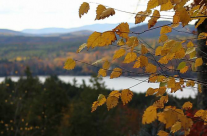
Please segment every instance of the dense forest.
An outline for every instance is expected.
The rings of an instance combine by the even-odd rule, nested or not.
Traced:
[[[141,122],[143,111],[158,98],[154,96],[145,97],[145,94],[134,94],[132,101],[127,105],[123,106],[121,102],[117,107],[108,111],[105,106],[99,107],[95,112],[91,113],[91,104],[96,100],[98,95],[101,94],[107,95],[111,90],[106,89],[104,83],[101,83],[102,79],[95,76],[92,76],[90,80],[93,86],[87,86],[83,81],[81,85],[77,85],[75,79],[73,84],[63,82],[56,77],[58,76],[51,76],[42,84],[37,77],[33,76],[29,68],[25,69],[25,77],[20,78],[18,82],[13,82],[11,79],[7,78],[0,85],[0,135],[5,136],[66,136],[70,135],[77,136],[113,136],[136,135],[140,135],[145,136],[154,134],[161,125],[156,121],[150,125],[142,125]],[[170,96],[168,105],[175,105],[180,108],[185,101],[191,101],[194,105],[194,110],[188,111],[190,116],[192,112],[194,112],[197,104],[197,100],[192,98],[184,99],[178,99]],[[202,122],[196,126],[198,127],[202,127]],[[192,134],[196,132],[196,129],[192,129]],[[177,133],[182,133],[178,131]]]

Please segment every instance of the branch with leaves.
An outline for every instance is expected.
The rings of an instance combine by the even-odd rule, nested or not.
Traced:
[[[193,42],[193,40],[202,40],[207,38],[207,33],[204,32],[199,34],[197,38],[182,40],[174,40],[169,38],[167,34],[172,32],[172,30],[182,33],[186,33],[196,35],[195,33],[185,31],[181,31],[176,29],[181,23],[183,27],[187,26],[191,20],[198,20],[196,28],[203,23],[207,17],[206,8],[207,2],[202,2],[198,4],[193,4],[187,5],[188,0],[149,0],[145,11],[141,11],[137,13],[133,13],[116,9],[99,4],[97,7],[95,20],[105,19],[111,16],[115,15],[115,11],[119,11],[129,13],[135,15],[135,24],[141,23],[145,21],[147,17],[149,17],[148,24],[148,30],[144,30],[143,32],[130,32],[129,25],[125,22],[121,23],[113,29],[102,33],[98,32],[93,32],[89,37],[86,43],[83,44],[78,48],[77,53],[79,53],[85,48],[89,49],[92,48],[110,46],[117,46],[119,49],[115,51],[113,57],[110,59],[103,59],[99,60],[93,64],[90,64],[86,62],[82,62],[83,63],[94,66],[98,63],[103,63],[103,65],[98,72],[98,76],[106,77],[108,71],[111,72],[110,77],[111,79],[120,77],[123,72],[132,72],[121,67],[116,67],[112,70],[109,70],[112,64],[114,60],[124,57],[123,63],[128,64],[133,64],[133,69],[144,69],[144,74],[150,77],[146,80],[150,83],[159,83],[159,88],[149,88],[146,92],[146,96],[155,95],[161,99],[155,101],[153,105],[149,106],[145,111],[142,118],[142,124],[149,124],[157,120],[165,124],[165,128],[171,133],[174,133],[180,130],[188,135],[194,122],[191,118],[186,115],[184,111],[192,108],[192,103],[188,102],[184,103],[181,109],[179,109],[173,106],[166,106],[168,99],[168,94],[167,90],[170,90],[170,93],[174,93],[186,87],[194,87],[197,83],[199,92],[201,92],[201,85],[206,85],[207,83],[181,76],[187,72],[205,72],[203,71],[198,71],[197,68],[203,65],[203,57],[196,57],[196,52],[199,48]],[[100,106],[106,103],[108,111],[117,105],[120,97],[124,106],[132,99],[133,93],[128,87],[120,92],[116,90],[110,93],[107,98],[102,94],[99,95],[97,100],[92,105],[92,113]],[[161,45],[154,49],[147,45],[140,35],[157,28],[161,28],[158,43]],[[77,61],[81,61],[70,58],[65,62],[64,69],[70,70],[74,69]],[[87,13],[90,8],[89,3],[83,2],[79,10],[79,16],[80,18]],[[205,125],[207,120],[206,116],[207,110],[200,110],[195,113],[195,117],[199,117],[203,120]],[[154,27],[157,22],[160,18],[171,19],[172,23],[156,27]],[[172,17],[161,16],[159,12],[168,11],[175,12]],[[158,133],[159,136],[166,136],[170,134],[165,131],[160,130]],[[168,63],[176,64],[175,68],[171,69],[167,67]],[[167,74],[170,70],[174,75]],[[145,81],[141,81],[134,86],[136,86]],[[160,10],[154,9],[159,6]],[[179,73],[176,75],[173,73]]]

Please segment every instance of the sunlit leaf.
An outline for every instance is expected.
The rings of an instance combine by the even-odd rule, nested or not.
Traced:
[[[172,28],[168,26],[163,26],[161,29],[160,34],[162,35],[163,34],[170,33],[172,30]]]
[[[169,133],[166,132],[162,130],[159,130],[158,134],[156,135],[161,136],[169,136]]]
[[[127,53],[127,54],[123,62],[124,63],[130,63],[136,60],[137,56],[135,52],[131,52]]]
[[[156,120],[157,118],[157,107],[153,106],[149,106],[144,112],[144,113],[142,117],[142,124],[149,124]]]
[[[137,38],[138,37],[132,36],[130,37],[129,37],[126,43],[129,47],[134,47],[138,46],[139,42]]]
[[[113,107],[117,106],[118,102],[118,98],[114,96],[111,96],[107,98],[106,103],[108,110],[112,109]]]
[[[99,44],[97,45],[100,46],[106,46],[112,44],[112,42],[116,41],[117,39],[115,33],[112,31],[108,31],[104,32],[101,36],[101,40]]]
[[[124,56],[126,52],[125,49],[121,48],[115,52],[113,58],[114,59],[120,58],[120,57]]]
[[[168,36],[166,34],[162,34],[159,38],[159,43],[164,42],[168,40]],[[161,47],[160,45],[159,47]],[[161,51],[160,50],[160,52],[161,52]]]
[[[164,4],[161,5],[160,10],[161,11],[165,11],[169,10],[173,8],[173,6],[171,2],[171,0],[168,0],[168,2]]]
[[[159,4],[158,5],[158,0],[149,0],[147,6],[147,10],[153,9],[154,8],[158,6]]]
[[[87,48],[87,44],[85,43],[83,43],[78,49],[76,52],[78,53],[82,51],[86,46]]]
[[[203,63],[203,62],[202,58],[197,58],[195,61],[195,67],[201,66]]]
[[[154,10],[153,14],[150,20],[148,20],[148,29],[149,29],[154,26],[157,22],[157,21],[160,17],[160,14],[158,10]]]
[[[185,8],[183,8],[179,10],[179,14],[180,22],[182,22],[183,27],[187,25],[189,24],[187,23],[189,23],[191,19],[189,14],[188,13]]]
[[[133,94],[133,92],[128,89],[124,89],[123,91],[122,89],[121,95],[121,99],[123,103],[123,105],[127,104],[130,100],[131,101]]]
[[[188,66],[183,67],[185,68],[180,69],[180,73],[182,73],[182,74],[187,72],[188,68]]]
[[[113,29],[119,36],[123,38],[128,39],[128,33],[130,32],[128,23],[123,23],[119,24],[115,29]]]
[[[81,18],[83,14],[87,13],[90,8],[88,3],[87,2],[83,2],[80,7],[79,10],[79,17]]]
[[[106,77],[107,73],[107,70],[101,68],[98,72],[98,76]]]
[[[145,72],[148,73],[156,73],[157,69],[158,68],[154,65],[149,63],[148,64],[146,67]]]
[[[68,58],[65,63],[63,68],[67,70],[71,70],[74,69],[74,68],[76,64],[76,63],[72,58]]]
[[[97,46],[98,46],[101,41],[101,33],[97,32],[93,32],[89,37],[87,41],[87,47],[90,48],[90,47],[93,48]]]
[[[171,132],[174,133],[181,129],[181,122],[177,121],[173,126],[172,125]]]
[[[148,49],[142,44],[141,47],[141,54],[143,55],[147,53],[148,53]]]
[[[117,45],[121,46],[124,45],[125,45],[125,43],[123,39],[122,38],[117,41]]]
[[[106,70],[109,69],[110,65],[110,62],[107,60],[106,60],[103,65],[102,68]]]
[[[96,19],[94,20],[99,20],[100,18],[100,16],[105,9],[106,11],[106,7],[100,4],[100,6],[99,4],[96,10]]]
[[[193,105],[192,104],[191,102],[185,102],[182,107],[182,108],[186,110],[191,109]]]
[[[121,95],[121,93],[119,91],[115,90],[116,91],[112,91],[109,95],[109,97],[113,97],[112,96],[119,98]]]
[[[106,17],[113,16],[115,14],[115,10],[112,8],[108,8],[106,9],[101,13],[99,18],[101,19],[105,19]]]
[[[118,68],[114,68],[110,76],[111,79],[114,78],[120,77],[122,73],[122,69]]]

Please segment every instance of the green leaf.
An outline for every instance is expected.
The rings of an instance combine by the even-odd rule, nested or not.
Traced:
[[[186,66],[186,62],[182,62],[178,65],[177,70],[179,70],[185,67]]]
[[[160,83],[159,87],[163,87],[168,83],[166,82],[160,82]]]

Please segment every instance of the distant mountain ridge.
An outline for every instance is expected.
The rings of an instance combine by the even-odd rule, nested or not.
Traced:
[[[71,28],[51,28],[35,29],[26,29],[21,31],[22,33],[33,34],[38,35],[53,34],[57,34],[57,33],[59,34],[68,33],[72,32],[85,30],[92,31],[105,32],[103,31],[111,30],[117,26],[119,24],[94,24],[90,25],[87,25],[79,27]],[[132,27],[136,26],[135,24],[131,23],[129,23],[129,26]]]

